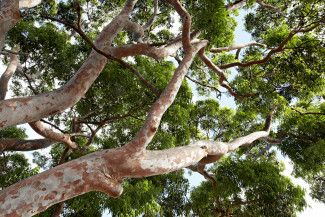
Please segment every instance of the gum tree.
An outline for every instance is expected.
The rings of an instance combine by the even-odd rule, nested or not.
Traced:
[[[1,54],[7,67],[0,79],[0,117],[1,137],[0,144],[2,173],[0,199],[0,213],[6,216],[32,216],[51,208],[41,216],[101,215],[103,209],[109,209],[113,215],[192,215],[276,215],[273,209],[262,209],[270,200],[278,202],[272,205],[285,211],[285,216],[293,216],[305,206],[302,190],[280,174],[282,170],[271,148],[275,146],[292,159],[296,166],[295,175],[305,177],[312,184],[313,196],[323,202],[324,158],[323,132],[324,114],[324,6],[321,1],[302,0],[289,2],[280,0],[250,1],[175,0],[159,1],[101,1],[91,0],[69,1],[16,1],[1,0],[0,28]],[[236,22],[234,16],[246,9],[245,26],[255,41],[241,44],[233,43]],[[199,173],[208,180],[192,192],[191,198],[187,199],[188,181],[182,176],[184,167]],[[38,152],[33,153],[37,168],[32,168],[19,152],[42,149],[51,146],[50,157]],[[26,123],[44,139],[28,140],[23,130],[16,125]],[[236,103],[236,110],[220,106],[218,100],[221,95],[232,97]],[[180,18],[181,27],[172,31],[176,17]],[[121,198],[114,201],[94,191]],[[16,97],[6,99],[9,88]],[[202,95],[204,100],[194,101],[192,96]],[[272,129],[273,118],[278,124]],[[207,164],[216,164],[207,170]],[[272,180],[278,183],[271,188]],[[192,88],[198,90],[193,95]]]

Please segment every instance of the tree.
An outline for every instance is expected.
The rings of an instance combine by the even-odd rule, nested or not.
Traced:
[[[324,8],[322,1],[242,0],[235,1],[195,0],[140,1],[133,0],[113,1],[82,0],[78,1],[45,1],[1,0],[0,45],[4,63],[8,65],[0,80],[1,167],[1,173],[0,212],[5,216],[29,216],[39,214],[43,216],[100,216],[104,209],[109,209],[114,216],[161,216],[196,215],[251,216],[276,215],[275,207],[286,216],[293,216],[305,206],[303,190],[281,175],[282,168],[270,147],[275,145],[295,163],[295,175],[305,177],[312,185],[314,197],[324,202],[324,127]],[[255,40],[244,44],[233,44],[234,31],[236,24],[234,17],[240,10],[249,10],[245,20],[245,26]],[[190,199],[185,196],[189,193],[188,181],[183,176],[182,168],[187,168],[203,175],[208,181],[192,191]],[[34,161],[39,167],[32,168],[22,154],[13,151],[36,150],[51,146],[50,157],[34,151]],[[45,139],[27,140],[24,131],[16,125],[26,123]],[[217,100],[222,93],[236,99],[236,109],[221,107]],[[171,30],[176,16],[180,17],[182,26],[179,35]],[[193,102],[191,86],[195,86],[204,100]],[[12,79],[11,91],[18,97],[6,99],[10,79]],[[227,77],[235,67],[237,73],[232,80]],[[273,118],[279,124],[271,129]],[[116,201],[106,196],[121,198]],[[211,90],[217,94],[211,98]],[[205,167],[213,163],[213,167]]]

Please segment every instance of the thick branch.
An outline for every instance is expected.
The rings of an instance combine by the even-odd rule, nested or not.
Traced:
[[[256,0],[256,1],[260,6],[265,8],[268,9],[274,10],[280,12],[281,12],[280,9],[270,4],[268,4],[261,0]]]
[[[50,129],[45,127],[41,121],[35,121],[37,122],[33,122],[29,123],[29,124],[33,130],[39,134],[44,137],[55,141],[64,143],[65,144],[69,147],[73,149],[75,149],[78,147],[76,143],[72,141],[70,135],[67,134],[57,133]]]
[[[185,52],[190,52],[192,48],[191,43],[191,39],[190,35],[191,31],[191,17],[190,15],[178,0],[167,0],[168,3],[173,6],[176,11],[182,19],[182,25],[183,23],[182,32],[182,40],[183,48]]]
[[[5,38],[7,33],[10,29],[14,27],[14,25],[18,22],[20,18],[19,9],[19,0],[4,0],[0,1],[0,51],[2,51],[5,42]]]
[[[5,139],[0,139],[0,152],[5,151],[29,151],[36,150],[49,147],[51,145],[55,143],[55,141],[48,139],[42,139],[28,140],[24,140],[8,138],[3,138]]]
[[[159,47],[157,47],[144,43],[131,44],[118,47],[112,47],[109,51],[109,53],[113,56],[117,58],[127,57],[128,56],[145,55],[149,57],[156,59],[154,60],[159,60],[169,56],[173,56],[175,55],[177,50],[179,50],[182,46],[182,38],[180,37],[172,41]],[[196,37],[198,36],[198,32],[193,32],[191,35],[191,39],[192,39],[191,43],[193,44],[193,43],[197,42]]]
[[[0,100],[4,100],[6,96],[8,89],[8,83],[12,76],[15,72],[17,68],[19,63],[18,56],[15,54],[9,54],[10,61],[5,71],[0,78]],[[13,49],[13,51],[18,51],[15,49]]]
[[[244,145],[250,144],[256,140],[268,137],[271,130],[271,126],[273,114],[274,114],[275,110],[273,110],[267,117],[265,123],[265,127],[264,125],[263,131],[258,131],[250,134],[246,136],[241,137],[228,142],[229,148],[231,151],[236,149],[241,146]]]
[[[165,112],[170,106],[173,102],[176,96],[184,78],[194,58],[197,51],[203,47],[207,45],[207,41],[199,42],[196,46],[194,50],[191,44],[190,37],[190,29],[191,23],[190,16],[178,1],[174,1],[170,0],[169,3],[173,6],[183,19],[182,38],[182,42],[185,53],[185,55],[183,59],[176,70],[172,78],[163,92],[160,96],[152,106],[144,124],[133,140],[126,144],[125,147],[135,153],[145,150],[146,146],[150,143],[158,128],[162,117]]]
[[[268,122],[266,122],[267,130],[256,132],[232,141],[228,143],[211,141],[198,141],[187,146],[158,151],[150,151],[144,150],[135,154],[125,146],[121,148],[96,152],[58,166],[35,176],[31,177],[11,186],[0,192],[0,213],[13,216],[30,216],[41,212],[53,205],[79,195],[92,191],[101,191],[113,196],[119,196],[122,192],[121,182],[124,178],[137,177],[145,177],[167,173],[191,166],[200,162],[210,156],[217,160],[223,155],[246,143],[250,143],[257,139],[263,138],[269,134],[270,127]],[[29,197],[29,200],[24,199]]]
[[[8,100],[0,101],[0,127],[5,127],[20,124],[20,123],[33,122],[45,117],[52,115],[72,106],[81,99],[106,65],[107,61],[107,58],[93,50],[79,70],[65,85],[58,89],[51,92],[37,95],[38,96],[17,98]],[[95,43],[96,47],[97,47],[106,53],[110,47],[113,40],[118,32],[122,30],[128,19],[128,13],[130,13],[132,8],[136,1],[127,1],[126,5],[122,11],[117,17],[113,19],[111,23],[106,26],[99,35]]]
[[[116,167],[112,164],[107,164],[103,155],[113,159],[116,157],[120,157],[120,159],[125,159],[125,155],[119,151],[113,150],[115,151],[104,151],[86,156],[63,164],[44,172],[15,184],[5,189],[0,192],[0,213],[5,216],[33,216],[45,210],[55,204],[91,191],[101,191],[113,196],[119,196],[122,192],[122,187],[120,182],[108,166]]]
[[[184,58],[176,70],[171,80],[165,89],[157,100],[152,106],[144,124],[133,140],[129,142],[126,146],[127,147],[135,152],[137,152],[145,149],[152,139],[156,132],[160,123],[162,117],[165,112],[173,102],[175,98],[185,76],[190,66],[197,51],[186,54]],[[201,47],[206,46],[206,42],[202,42],[199,46]]]

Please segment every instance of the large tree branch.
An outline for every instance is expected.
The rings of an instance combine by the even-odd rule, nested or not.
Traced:
[[[168,3],[173,6],[176,11],[182,19],[182,25],[183,23],[182,32],[182,43],[185,53],[190,52],[191,52],[192,47],[191,42],[191,17],[190,15],[178,0],[167,0]]]
[[[177,0],[174,1],[170,0],[169,3],[173,6],[183,19],[182,40],[183,47],[185,52],[185,56],[174,73],[172,78],[165,89],[160,96],[155,102],[152,106],[147,117],[145,122],[142,127],[136,135],[135,138],[125,145],[125,147],[135,153],[145,150],[146,146],[150,143],[153,137],[156,133],[163,115],[173,102],[176,96],[184,78],[195,56],[196,52],[207,44],[207,41],[203,41],[198,43],[194,49],[191,44],[190,35],[190,29],[191,21],[187,12]]]
[[[0,1],[0,51],[2,51],[5,42],[5,38],[7,33],[10,29],[14,27],[14,25],[18,22],[20,18],[19,11],[19,0],[4,0]]]
[[[166,150],[154,151],[144,150],[136,154],[125,146],[121,148],[101,151],[93,153],[58,166],[39,174],[24,180],[11,186],[0,192],[0,213],[13,216],[30,216],[41,212],[53,205],[79,195],[92,191],[101,191],[106,193],[111,196],[119,196],[122,192],[121,181],[126,178],[137,177],[145,177],[167,173],[191,166],[202,162],[210,156],[214,157],[215,161],[228,152],[233,151],[238,147],[269,135],[271,118],[268,118],[265,127],[265,131],[255,132],[227,143],[228,142],[202,141],[197,141],[187,146],[179,147]],[[30,200],[26,200],[27,196]]]
[[[0,102],[0,127],[5,127],[28,122],[33,122],[45,117],[52,115],[72,106],[80,100],[93,83],[105,66],[107,62],[107,58],[93,50],[79,70],[65,85],[58,89],[51,92],[29,97],[24,97],[1,101]],[[106,26],[99,35],[95,43],[96,47],[97,47],[106,53],[109,49],[113,40],[119,31],[123,29],[128,19],[128,13],[130,13],[132,8],[136,1],[129,0],[119,15],[113,19],[111,23]]]
[[[53,140],[47,139],[24,140],[9,138],[2,138],[4,139],[0,139],[0,152],[5,151],[29,151],[36,150],[49,147],[50,146],[55,143],[57,143]]]
[[[15,25],[19,20],[20,18],[19,9],[33,7],[37,5],[42,1],[40,0],[4,0],[0,1],[0,50],[1,52],[5,43],[5,38],[8,31],[15,26]]]
[[[62,24],[73,29],[98,53],[106,57],[107,59],[116,61],[117,62],[123,67],[129,70],[136,76],[137,76],[144,86],[148,88],[153,93],[157,96],[161,95],[160,94],[160,91],[144,78],[138,70],[132,65],[120,59],[122,57],[117,57],[113,55],[112,55],[108,52],[106,52],[97,47],[81,28],[79,23],[81,18],[77,19],[79,20],[77,24],[77,25],[68,22],[52,17],[45,15],[47,16],[43,16],[44,18],[61,23]],[[134,31],[141,31],[139,30],[135,30],[138,26],[138,28],[142,28],[142,27],[130,21],[126,21],[125,29],[126,28],[130,30],[130,28]],[[79,16],[77,17],[81,17],[80,11],[78,11]],[[132,51],[138,48],[132,47]],[[132,26],[137,26],[133,28],[130,27]],[[109,49],[113,49],[115,48],[111,48]],[[130,56],[132,55],[128,55],[126,56]]]
[[[182,46],[182,39],[183,38],[179,37],[159,47],[156,47],[146,43],[143,43],[131,44],[118,47],[114,47],[110,48],[109,53],[113,56],[117,58],[120,58],[129,56],[144,55],[156,59],[154,60],[159,60],[169,56],[173,56],[175,55],[177,50],[179,50]],[[194,32],[190,35],[192,40],[191,41],[192,44],[196,42],[197,42],[196,37],[197,37],[199,33],[198,32]]]
[[[4,100],[6,96],[8,89],[9,80],[10,80],[12,76],[15,72],[18,66],[19,62],[18,55],[16,54],[10,53],[9,55],[10,61],[5,71],[0,78],[0,100]],[[12,49],[13,53],[19,51],[15,48]]]
[[[257,3],[262,7],[267,8],[265,9],[269,9],[279,12],[281,12],[281,10],[277,7],[270,4],[265,3],[263,0],[256,0]]]
[[[199,47],[193,52],[187,53],[182,61],[176,70],[172,78],[165,89],[160,96],[152,106],[144,124],[133,140],[126,144],[126,148],[133,150],[133,152],[143,151],[149,143],[150,143],[158,128],[162,117],[165,112],[170,106],[173,102],[176,97],[177,93],[188,70],[194,58],[197,51],[202,47],[206,46],[207,42],[203,41],[197,45]]]

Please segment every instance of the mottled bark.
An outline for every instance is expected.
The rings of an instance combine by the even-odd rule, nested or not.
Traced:
[[[70,135],[61,133],[58,133],[44,126],[44,125],[41,121],[38,121],[30,123],[29,124],[34,131],[40,135],[46,138],[53,140],[57,142],[61,142],[73,149],[75,149],[78,147],[76,143],[72,141]]]
[[[173,102],[183,81],[186,74],[197,52],[203,47],[207,46],[207,41],[202,41],[195,45],[194,49],[191,43],[190,30],[191,21],[189,15],[187,12],[178,1],[174,1],[170,0],[169,3],[173,6],[183,19],[182,38],[182,42],[185,53],[183,60],[181,61],[172,78],[165,89],[160,96],[152,106],[146,119],[144,124],[137,134],[136,134],[135,138],[125,145],[125,147],[133,152],[138,152],[144,150],[148,144],[149,144],[156,133],[162,117],[165,112],[170,106]]]
[[[93,50],[79,70],[65,85],[58,89],[51,92],[29,97],[24,97],[5,100],[0,102],[0,128],[28,122],[33,122],[45,117],[55,114],[68,108],[77,103],[90,87],[103,69],[107,62],[107,58]],[[106,26],[99,35],[95,43],[96,47],[107,53],[112,42],[118,32],[122,30],[126,24],[128,19],[128,14],[131,12],[136,1],[127,1],[126,5],[117,17],[113,19],[111,23]]]
[[[121,183],[124,178],[137,178],[157,175],[171,172],[194,165],[209,156],[221,156],[241,145],[263,138],[269,134],[269,130],[253,133],[230,142],[198,141],[186,146],[166,150],[156,151],[149,151],[145,150],[135,153],[125,147],[97,152],[61,165],[17,183],[0,192],[0,212],[5,216],[30,216],[42,212],[52,205],[79,195],[92,191],[101,191],[115,197],[120,195],[122,191]]]
[[[5,38],[7,33],[10,29],[14,27],[14,26],[18,21],[20,17],[19,12],[19,0],[4,0],[0,1],[0,51],[2,51],[5,42]]]
[[[55,143],[55,141],[48,139],[39,139],[29,140],[25,140],[10,138],[2,138],[4,139],[0,139],[0,152],[5,151],[29,151],[41,149],[46,148],[50,146]]]
[[[227,153],[234,150],[243,145],[249,144],[258,139],[267,137],[270,131],[271,115],[267,120],[264,130],[252,133],[246,136],[227,142],[205,141],[196,141],[187,146],[180,147],[164,150],[154,151],[146,150],[146,147],[151,141],[157,130],[163,115],[174,100],[185,76],[196,54],[200,50],[200,56],[207,65],[218,71],[223,84],[226,79],[222,71],[211,62],[204,54],[204,48],[208,41],[191,40],[190,30],[191,22],[191,17],[178,0],[171,0],[167,1],[177,12],[181,16],[183,23],[182,36],[179,41],[156,48],[152,47],[151,52],[148,44],[141,44],[125,46],[119,50],[111,47],[112,41],[118,32],[130,24],[128,16],[131,12],[136,1],[128,0],[121,12],[110,24],[103,29],[93,46],[93,50],[83,65],[68,83],[55,91],[36,96],[0,101],[0,127],[8,126],[26,122],[36,122],[31,124],[42,135],[53,138],[57,136],[45,129],[37,121],[44,117],[61,111],[75,104],[85,93],[107,63],[106,53],[129,56],[133,51],[130,47],[134,49],[144,47],[137,54],[141,53],[149,56],[153,54],[160,58],[174,52],[182,46],[184,50],[184,57],[175,71],[173,76],[165,89],[153,105],[142,127],[133,139],[121,148],[99,151],[57,166],[37,175],[21,181],[7,188],[0,192],[0,214],[8,217],[29,216],[37,214],[56,204],[85,193],[93,191],[99,191],[104,192],[113,197],[119,196],[122,192],[122,181],[127,178],[138,178],[152,176],[171,172],[194,165],[198,166],[199,170],[204,174],[204,165],[218,160]],[[68,147],[65,153],[69,153]]]
[[[19,13],[19,9],[28,8],[34,7],[40,3],[41,3],[41,0],[1,0],[0,3],[0,50],[1,52],[5,43],[5,38],[8,31],[15,26],[15,24],[19,21],[20,17]]]
[[[1,75],[0,80],[0,100],[4,100],[6,96],[8,89],[9,80],[10,80],[12,76],[15,72],[18,66],[19,62],[18,55],[13,53],[9,53],[10,62],[9,63],[4,73]],[[17,52],[19,50],[17,49],[12,49],[13,52]]]

